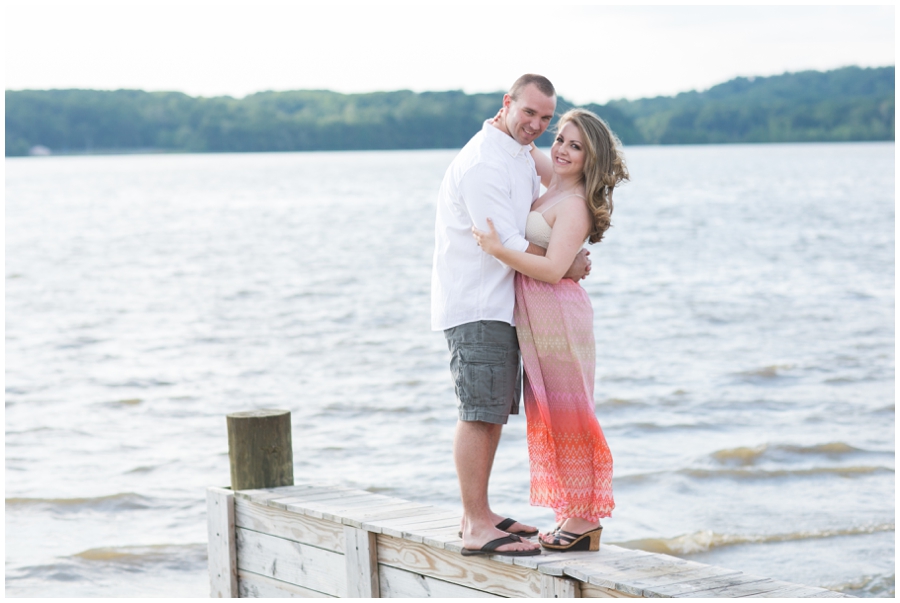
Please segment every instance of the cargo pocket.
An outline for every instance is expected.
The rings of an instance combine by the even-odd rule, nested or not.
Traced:
[[[504,375],[508,350],[503,345],[477,344],[470,344],[459,347],[460,366],[458,383],[459,391],[463,392],[466,398],[481,407],[497,407],[508,403],[508,396],[505,392],[508,386],[505,382]]]

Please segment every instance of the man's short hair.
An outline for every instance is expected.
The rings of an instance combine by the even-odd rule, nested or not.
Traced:
[[[511,87],[508,94],[512,100],[517,100],[522,90],[527,86],[532,84],[536,86],[541,93],[548,97],[552,97],[556,96],[555,88],[551,82],[544,76],[533,74],[525,74],[518,78]]]

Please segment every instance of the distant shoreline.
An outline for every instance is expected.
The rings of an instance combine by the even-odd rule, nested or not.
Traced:
[[[468,95],[460,91],[414,93],[405,91],[347,94],[318,90],[256,93],[237,100],[230,97],[193,97],[177,92],[70,90],[6,91],[6,156],[37,154],[120,154],[174,152],[263,152],[446,149],[460,148],[500,106],[501,93]],[[685,92],[675,96],[582,105],[606,120],[625,146],[643,145],[889,141],[895,140],[895,114],[894,66],[874,68],[848,67],[826,72],[809,71],[769,77],[736,78],[701,92]],[[556,111],[559,115],[576,105],[559,96]],[[545,133],[537,142],[542,146],[551,146],[552,134]]]
[[[45,154],[14,156],[7,156],[6,159],[32,159],[40,157],[84,157],[107,156],[160,155],[199,155],[256,154],[323,153],[367,153],[425,151],[458,151],[460,148],[410,148],[408,149],[351,149],[329,150],[275,151],[189,151],[173,149],[112,149],[88,151],[62,151]],[[639,144],[627,145],[626,148],[646,148],[650,147],[663,148],[686,147],[739,146],[759,146],[766,145],[781,146],[831,144],[894,144],[895,140],[851,140],[847,141],[773,142],[708,143],[680,144]],[[546,150],[550,147],[540,147]]]

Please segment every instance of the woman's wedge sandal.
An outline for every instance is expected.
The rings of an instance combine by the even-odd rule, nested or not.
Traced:
[[[599,527],[581,534],[576,534],[559,529],[550,534],[553,538],[553,542],[547,542],[542,539],[539,539],[541,546],[549,550],[562,551],[599,551],[601,533],[603,528]],[[562,541],[568,541],[565,545]]]

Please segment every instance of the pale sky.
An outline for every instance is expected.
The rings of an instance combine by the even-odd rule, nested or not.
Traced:
[[[409,6],[392,5],[214,0],[118,0],[114,2],[5,0],[5,89],[65,88],[176,90],[195,96],[243,95],[264,90],[325,89],[348,93],[392,90],[490,92],[506,89],[523,72],[539,73],[550,78],[561,95],[578,104],[674,94],[693,89],[702,90],[737,76],[765,76],[810,69],[826,70],[849,65],[882,66],[894,64],[895,9],[893,4],[876,6],[644,6],[519,4],[508,6],[484,1],[475,5],[417,3]]]

